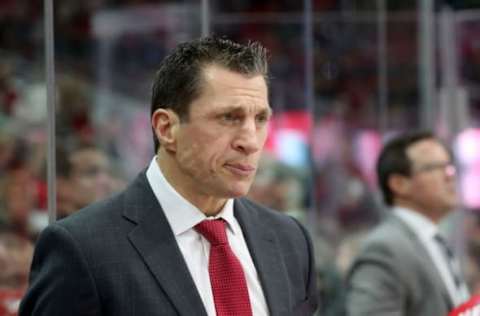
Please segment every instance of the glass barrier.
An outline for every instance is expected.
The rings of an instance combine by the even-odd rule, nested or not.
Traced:
[[[167,52],[180,42],[200,36],[199,2],[194,1],[179,3],[173,1],[160,4],[122,5],[101,5],[94,7],[61,2],[57,4],[56,12],[69,12],[67,16],[58,18],[56,25],[56,58],[58,98],[57,103],[57,146],[58,218],[64,217],[93,202],[104,198],[124,188],[127,182],[146,166],[153,156],[153,141],[150,124],[150,105],[151,85],[156,68]]]
[[[462,233],[456,236],[458,241],[465,256],[465,265],[471,292],[480,294],[480,197],[476,189],[480,184],[480,128],[479,120],[480,108],[479,87],[480,79],[478,71],[480,67],[480,43],[478,35],[480,31],[480,11],[475,10],[466,11],[448,12],[452,15],[449,20],[456,45],[444,46],[445,50],[452,49],[453,62],[452,69],[454,81],[445,80],[441,91],[443,95],[441,106],[445,107],[445,115],[444,119],[450,127],[451,138],[455,151],[459,177],[459,184],[462,194],[463,208],[464,212],[458,216],[452,224],[456,229],[461,228]]]
[[[274,111],[264,155],[249,197],[268,206],[296,217],[308,227],[314,239],[322,302],[321,315],[342,315],[343,298],[343,277],[364,236],[386,213],[376,182],[375,163],[383,142],[397,132],[424,127],[425,105],[421,104],[421,73],[419,66],[419,16],[411,0],[408,5],[391,5],[383,17],[377,7],[349,5],[344,1],[312,1],[313,12],[304,12],[305,2],[273,1],[191,1],[55,1],[56,147],[56,188],[57,218],[68,216],[79,209],[123,189],[134,176],[148,164],[153,155],[149,108],[152,78],[159,62],[177,43],[209,33],[226,36],[241,42],[257,39],[270,50],[270,103]],[[5,289],[6,297],[18,297],[26,285],[33,245],[38,234],[47,224],[47,182],[46,178],[47,116],[42,3],[25,1],[3,1],[0,5],[0,228],[0,260],[7,267],[0,276],[0,289]],[[436,15],[435,86],[434,123],[436,131],[452,146],[457,159],[463,211],[456,213],[446,226],[456,231],[457,247],[467,254],[465,265],[472,290],[480,290],[480,198],[476,188],[480,185],[479,122],[480,112],[479,91],[480,45],[477,34],[480,30],[480,13],[475,11],[454,11],[444,20],[439,11]],[[450,39],[457,45],[442,45]]]
[[[21,296],[28,282],[28,273],[33,252],[33,245],[38,234],[47,222],[46,147],[47,137],[46,118],[47,120],[44,51],[44,36],[41,30],[44,22],[43,7],[41,3],[29,4],[25,1],[2,1],[0,5],[0,267],[0,314],[7,315],[14,315]]]

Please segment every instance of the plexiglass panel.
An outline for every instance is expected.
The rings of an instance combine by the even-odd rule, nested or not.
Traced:
[[[417,3],[413,1],[382,2],[314,1],[90,1],[55,1],[54,14],[56,97],[56,198],[58,219],[67,216],[81,208],[121,190],[153,157],[153,145],[149,114],[152,78],[159,62],[177,43],[209,33],[241,41],[258,40],[270,50],[270,103],[274,111],[264,155],[249,197],[268,206],[296,217],[310,229],[316,249],[321,315],[343,315],[343,277],[363,237],[386,213],[376,182],[375,163],[383,142],[395,133],[425,127],[427,120],[453,150],[457,159],[462,200],[460,211],[446,225],[456,229],[457,247],[467,254],[465,264],[472,289],[478,291],[480,282],[480,197],[477,191],[480,177],[480,101],[479,94],[480,47],[477,34],[480,30],[480,12],[469,10],[444,12],[439,6],[435,8],[433,34],[422,33]],[[22,0],[1,2],[0,7],[0,258],[7,268],[0,273],[0,287],[7,297],[19,298],[26,284],[33,245],[39,232],[47,223],[47,115],[43,2]],[[423,71],[420,42],[433,38],[433,67],[428,74]],[[426,74],[434,81],[433,104],[423,104]]]
[[[28,273],[33,251],[33,245],[37,235],[47,222],[46,147],[47,137],[46,118],[47,120],[44,51],[44,38],[42,27],[44,22],[43,5],[41,1],[1,1],[0,6],[0,262],[1,266],[0,277],[0,311],[9,315],[16,313],[16,307],[28,281]]]
[[[153,141],[150,123],[150,108],[151,86],[154,74],[160,62],[172,48],[180,42],[200,36],[201,20],[199,14],[201,4],[197,1],[185,1],[180,3],[175,1],[138,3],[134,1],[123,4],[56,2],[57,18],[56,31],[57,113],[57,172],[58,218],[64,217],[93,202],[104,198],[120,190],[139,172],[145,167],[153,156]]]

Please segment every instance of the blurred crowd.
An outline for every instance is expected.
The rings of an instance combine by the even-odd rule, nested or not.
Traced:
[[[341,15],[341,1],[313,1],[313,11],[321,17],[314,25],[314,105],[308,138],[310,159],[302,166],[293,166],[279,159],[274,150],[266,152],[249,197],[270,207],[286,212],[308,224],[314,237],[322,299],[322,315],[339,315],[343,298],[342,279],[365,233],[382,218],[384,211],[378,196],[372,166],[380,149],[382,139],[378,121],[378,64],[376,20],[352,19]],[[106,88],[99,78],[101,40],[95,37],[92,22],[96,13],[105,9],[114,10],[142,6],[157,5],[160,1],[136,0],[55,1],[55,55],[57,78],[56,115],[56,170],[57,216],[64,217],[92,202],[106,197],[122,188],[132,175],[148,162],[152,154],[149,120],[144,110],[148,103],[150,87],[146,86],[168,45],[161,45],[166,31],[161,29],[141,34],[124,34],[115,40],[109,55],[111,84]],[[0,290],[0,315],[15,315],[16,305],[27,283],[28,271],[36,236],[48,222],[46,98],[43,33],[43,0],[5,0],[0,2]],[[306,107],[303,29],[302,21],[287,23],[264,23],[257,17],[265,13],[300,13],[304,7],[302,1],[212,1],[212,31],[238,40],[255,39],[263,43],[271,52],[271,71],[274,77],[271,88],[271,102],[275,112],[310,111]],[[416,15],[411,11],[411,18],[398,18],[393,11],[388,23],[388,128],[393,131],[419,126]],[[462,245],[467,256],[465,261],[472,292],[480,291],[480,211],[468,210],[460,220],[466,236]],[[470,25],[462,33],[460,74],[469,87],[479,87],[480,45],[474,29],[480,30],[480,16],[475,28]],[[248,22],[215,22],[215,16],[241,14]],[[474,97],[471,113],[480,118],[480,103]],[[179,6],[192,2],[176,1]],[[363,157],[366,149],[371,154]]]

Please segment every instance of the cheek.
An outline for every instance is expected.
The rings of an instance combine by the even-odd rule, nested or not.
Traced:
[[[211,166],[222,161],[229,156],[229,152],[232,147],[231,147],[230,143],[230,139],[224,135],[218,135],[207,139],[199,145],[198,153],[201,153],[202,158],[207,161]]]
[[[85,178],[80,180],[79,183],[80,187],[84,189],[83,190],[87,191],[91,191],[94,187],[95,183],[95,180],[91,177],[85,177]]]
[[[267,127],[264,127],[260,132],[260,134],[258,138],[260,140],[260,144],[263,146],[265,143],[267,139],[268,134],[268,130]]]
[[[427,183],[429,182],[422,179],[417,179],[417,181],[414,181],[411,185],[409,189],[409,191],[411,195],[416,197],[416,199],[428,199],[430,195],[431,188],[431,184]]]
[[[87,197],[92,195],[95,190],[95,182],[87,178],[81,178],[83,179],[78,179],[74,182],[75,194],[78,196],[83,197]]]
[[[185,169],[190,170],[190,172],[199,173],[208,172],[209,174],[216,161],[220,155],[216,155],[215,146],[209,143],[195,142],[187,145],[177,152],[178,159]]]
[[[431,181],[419,181],[412,189],[422,195],[426,194],[433,190]]]
[[[198,164],[198,146],[195,144],[191,144],[191,146],[187,146],[183,148],[179,148],[177,151],[177,158],[180,164],[184,167],[189,170],[192,170],[196,168]]]
[[[418,188],[418,193],[421,195],[425,196],[425,198],[438,200],[440,194],[441,196],[444,192],[443,186],[441,182],[437,181],[434,180],[436,179],[429,179],[432,181],[426,181],[420,184],[422,185]]]
[[[201,172],[201,171],[210,173],[214,172],[223,161],[229,157],[229,148],[231,148],[231,136],[228,131],[222,130],[206,130],[202,129],[193,129],[189,130],[179,138],[183,140],[178,145],[178,149],[177,154],[181,164],[191,170],[196,170],[196,172]]]

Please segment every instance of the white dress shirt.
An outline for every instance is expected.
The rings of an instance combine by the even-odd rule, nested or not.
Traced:
[[[457,289],[453,276],[449,268],[446,256],[444,255],[444,251],[435,239],[435,235],[440,233],[437,225],[428,218],[417,212],[401,207],[394,207],[393,210],[394,214],[407,224],[408,227],[413,230],[423,245],[427,250],[430,257],[441,276],[442,280],[446,287],[453,303],[457,306],[469,299],[470,295],[464,281],[461,285],[460,289]]]
[[[167,182],[154,156],[146,173],[147,179],[165,214],[174,234],[179,247],[209,316],[216,316],[215,308],[209,275],[208,268],[210,245],[208,241],[194,229],[194,226],[208,218],[201,211],[183,197]],[[215,218],[223,218],[227,223],[227,236],[232,250],[241,263],[246,279],[253,316],[268,316],[268,309],[258,275],[244,238],[242,230],[233,213],[233,199],[228,199],[222,210]]]

